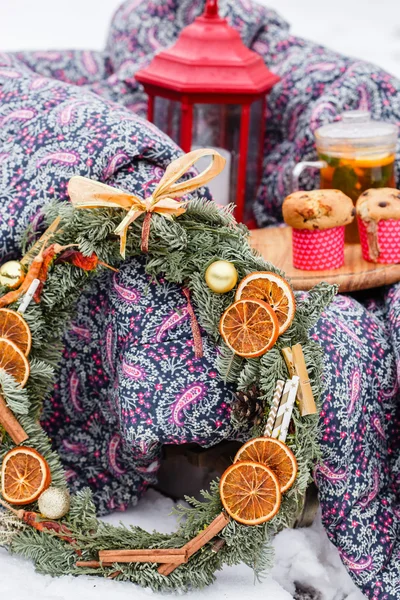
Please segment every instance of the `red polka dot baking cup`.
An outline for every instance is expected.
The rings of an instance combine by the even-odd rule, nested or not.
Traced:
[[[337,269],[344,265],[344,226],[323,230],[306,230],[292,229],[293,255],[293,264],[295,268],[310,271]]]
[[[376,262],[386,264],[395,264],[400,263],[400,221],[394,219],[382,220],[378,222],[377,238],[379,250],[379,257],[374,261],[370,256],[368,242],[366,224],[358,217],[358,224],[363,258],[369,262]]]

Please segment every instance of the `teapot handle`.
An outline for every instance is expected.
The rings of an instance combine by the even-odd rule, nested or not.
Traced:
[[[318,161],[303,161],[296,164],[292,172],[292,191],[294,192],[299,190],[299,180],[301,175],[303,171],[309,168],[320,169],[325,168],[329,165],[325,162],[327,161],[320,160]]]

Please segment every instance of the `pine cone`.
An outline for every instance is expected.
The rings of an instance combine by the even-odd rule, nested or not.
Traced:
[[[239,421],[244,421],[255,426],[260,425],[263,419],[264,408],[262,402],[258,399],[261,391],[254,385],[246,391],[238,391],[235,395],[235,400],[233,406],[233,416]]]

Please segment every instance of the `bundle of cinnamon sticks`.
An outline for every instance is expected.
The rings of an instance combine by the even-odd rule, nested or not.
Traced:
[[[229,517],[222,511],[205,529],[181,548],[167,549],[162,549],[104,550],[99,552],[99,561],[78,561],[75,566],[89,568],[95,568],[111,566],[116,563],[132,563],[136,562],[159,563],[158,572],[163,575],[166,576],[173,572],[178,566],[185,563],[199,550],[221,532],[230,521]]]

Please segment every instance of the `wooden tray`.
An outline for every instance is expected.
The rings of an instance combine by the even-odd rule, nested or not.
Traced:
[[[260,252],[263,257],[285,272],[296,290],[308,290],[321,281],[339,285],[339,291],[343,293],[348,292],[373,288],[388,284],[392,284],[400,281],[400,264],[392,265],[375,264],[365,261],[362,257],[360,244],[345,244],[345,265],[339,269],[322,271],[306,271],[293,268],[292,260],[291,227],[275,227],[262,229],[252,230],[250,238],[251,245]]]

